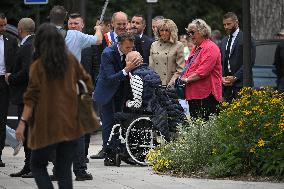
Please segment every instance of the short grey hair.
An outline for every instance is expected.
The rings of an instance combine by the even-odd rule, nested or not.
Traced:
[[[189,24],[187,30],[188,31],[192,28],[197,29],[198,32],[205,38],[210,38],[211,36],[211,28],[204,20],[200,19],[196,19],[194,20],[190,23]]]

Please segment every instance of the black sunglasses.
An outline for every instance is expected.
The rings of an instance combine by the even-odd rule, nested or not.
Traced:
[[[195,33],[195,31],[187,31],[187,33],[189,36],[193,36]]]

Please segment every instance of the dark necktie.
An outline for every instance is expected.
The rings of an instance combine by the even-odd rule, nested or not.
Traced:
[[[228,68],[229,63],[230,49],[232,41],[233,36],[234,35],[230,34],[226,49],[225,54],[225,63],[224,61],[225,73],[227,75],[231,75],[230,71],[231,72]]]
[[[126,56],[124,53],[121,57],[122,57],[121,60],[121,62],[124,68],[126,65],[126,60],[125,62]]]

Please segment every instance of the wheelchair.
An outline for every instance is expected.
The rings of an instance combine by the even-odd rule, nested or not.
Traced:
[[[183,109],[179,103],[175,92],[167,93],[168,89],[163,86],[158,87],[149,104],[152,104],[151,108],[145,108],[131,109],[126,113],[122,112],[116,113],[116,119],[117,123],[113,127],[108,142],[108,146],[114,146],[105,152],[107,157],[104,162],[106,166],[115,165],[120,166],[122,160],[128,164],[148,165],[148,163],[145,159],[150,150],[153,149],[160,144],[170,140],[170,135],[164,135],[164,133],[175,133],[175,130],[177,123],[181,123],[185,118],[185,114],[183,113]],[[166,109],[163,114],[160,120],[161,114],[157,113],[158,108],[161,107]],[[159,97],[165,98],[162,104]],[[156,125],[167,125],[164,127],[159,127]],[[173,105],[170,110],[169,104]],[[176,114],[173,116],[173,111]]]
[[[128,118],[120,123],[114,125],[111,132],[108,142],[108,145],[113,145],[116,147],[111,150],[106,152],[109,156],[111,160],[109,161],[105,161],[105,166],[113,165],[120,166],[122,160],[129,164],[135,164],[143,166],[148,165],[148,163],[145,159],[149,151],[159,145],[164,139],[161,133],[156,129],[155,129],[151,120],[152,115],[148,114],[143,114],[131,113],[127,114]]]

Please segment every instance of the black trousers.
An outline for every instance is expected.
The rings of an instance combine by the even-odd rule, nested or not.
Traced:
[[[7,118],[9,103],[9,88],[6,82],[5,81],[5,77],[1,75],[0,78],[0,159],[1,161],[2,151],[4,149],[6,136],[6,128]]]
[[[242,87],[228,86],[223,86],[223,97],[225,101],[230,102],[237,97],[238,92],[242,89]]]
[[[219,103],[211,93],[207,98],[202,99],[198,99],[188,100],[189,110],[191,117],[196,118],[200,117],[206,119],[204,120],[208,120],[210,115],[218,113],[217,105],[219,104]]]
[[[72,175],[71,168],[74,155],[77,143],[74,141],[66,141],[59,143],[55,144],[42,148],[36,150],[32,150],[31,157],[31,170],[36,182],[39,189],[52,189],[54,188],[50,179],[47,169],[48,162],[51,154],[55,152],[57,154],[56,157],[56,176],[58,180],[58,188],[63,189],[73,189]]]

